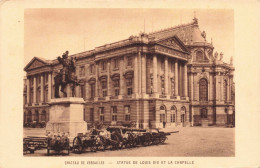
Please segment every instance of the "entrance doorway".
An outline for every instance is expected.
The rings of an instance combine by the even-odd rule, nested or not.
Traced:
[[[183,127],[185,127],[186,115],[186,109],[183,105],[183,107],[181,107],[181,122]]]
[[[160,109],[160,123],[162,123],[164,129],[166,126],[166,108],[163,106],[161,106]]]

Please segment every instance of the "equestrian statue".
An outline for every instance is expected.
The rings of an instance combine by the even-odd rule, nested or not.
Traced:
[[[64,53],[63,54],[61,58],[60,56],[56,59],[58,59],[59,63],[63,65],[63,67],[60,71],[54,78],[55,94],[55,98],[60,98],[59,91],[59,87],[61,86],[61,90],[60,90],[63,94],[63,97],[67,97],[67,93],[65,90],[67,84],[71,84],[72,97],[75,97],[75,86],[78,85],[76,86],[80,85],[80,81],[77,80],[76,72],[76,68],[75,64],[76,62],[76,58],[71,57],[69,60],[68,56],[69,52],[67,51]]]

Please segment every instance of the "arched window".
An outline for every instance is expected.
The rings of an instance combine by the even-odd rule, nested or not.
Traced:
[[[27,122],[32,122],[32,112],[30,111],[28,111],[27,118]]]
[[[39,121],[39,112],[37,111],[35,111],[35,117],[34,121],[40,122]]]
[[[196,54],[196,61],[203,61],[204,60],[203,56],[203,52],[201,51],[197,51]]]
[[[176,118],[177,114],[177,110],[175,106],[172,106],[171,108],[170,121],[170,122],[175,123],[173,122],[177,122],[177,116]]]
[[[163,123],[161,122],[166,122],[165,119],[166,115],[166,111],[164,106],[160,106],[160,122]]]
[[[41,114],[41,121],[46,122],[46,111],[44,109]]]
[[[206,108],[202,108],[201,111],[201,118],[208,118],[207,109]]]
[[[224,101],[227,101],[227,87],[228,83],[227,85],[227,80],[224,80],[224,84],[223,82],[224,88],[223,89]]]
[[[199,84],[199,100],[202,101],[208,101],[208,83],[206,79],[205,78],[201,78],[203,79],[200,79]]]

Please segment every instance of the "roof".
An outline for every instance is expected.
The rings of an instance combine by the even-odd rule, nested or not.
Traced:
[[[161,30],[154,32],[149,33],[148,36],[150,38],[155,38],[155,40],[158,40],[167,37],[176,35],[184,44],[189,45],[190,43],[197,42],[206,42],[205,38],[203,37],[198,25],[198,21],[195,17],[192,22],[189,23],[176,26]]]

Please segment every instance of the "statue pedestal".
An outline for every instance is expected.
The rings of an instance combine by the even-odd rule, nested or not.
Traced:
[[[46,126],[46,132],[62,132],[69,133],[70,138],[71,137],[75,137],[79,133],[83,133],[87,132],[87,122],[85,122],[83,116],[84,116],[84,112],[83,107],[85,102],[84,102],[83,98],[72,97],[68,97],[66,98],[61,98],[51,99],[50,104],[49,102],[50,107],[49,114],[49,121]]]

